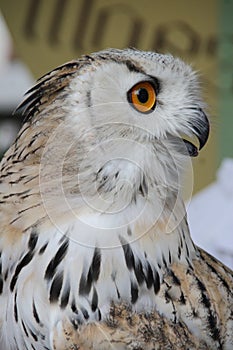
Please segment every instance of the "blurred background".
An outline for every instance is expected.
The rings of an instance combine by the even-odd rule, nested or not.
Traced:
[[[85,54],[108,47],[122,48],[132,46],[141,49],[173,54],[180,57],[193,66],[200,74],[204,98],[208,105],[208,113],[211,119],[211,136],[206,147],[193,162],[194,176],[193,199],[188,205],[188,216],[194,241],[233,268],[233,119],[232,115],[233,105],[232,99],[233,89],[233,0],[143,0],[19,0],[0,0],[0,157],[13,141],[22,121],[20,115],[11,116],[12,112],[22,99],[25,92],[41,75],[67,61]],[[186,173],[186,187],[192,186],[191,175]]]

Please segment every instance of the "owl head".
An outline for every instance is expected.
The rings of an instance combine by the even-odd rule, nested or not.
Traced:
[[[27,142],[35,151],[25,159],[25,165],[31,161],[35,163],[35,155],[40,163],[41,184],[44,183],[43,193],[54,195],[58,186],[68,199],[78,202],[81,198],[90,207],[110,213],[121,211],[126,207],[144,201],[147,196],[152,201],[159,198],[164,201],[179,189],[180,182],[179,169],[187,156],[196,156],[208,139],[209,123],[203,108],[197,75],[189,66],[179,59],[172,56],[132,49],[108,49],[81,58],[63,65],[42,77],[28,93],[28,97],[21,105],[25,119],[24,126],[17,141],[22,143]]]

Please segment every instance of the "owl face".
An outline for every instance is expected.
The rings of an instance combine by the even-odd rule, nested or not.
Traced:
[[[83,72],[71,81],[70,88],[70,99],[81,101],[76,96],[82,90],[82,107],[87,110],[89,126],[101,129],[101,125],[114,124],[126,126],[125,134],[127,135],[127,128],[133,127],[139,130],[134,133],[135,139],[147,136],[160,140],[168,138],[169,136],[180,137],[186,136],[198,138],[200,145],[185,142],[191,156],[197,155],[197,148],[202,147],[207,141],[209,130],[209,123],[202,109],[203,104],[199,96],[200,92],[197,77],[190,67],[180,60],[168,55],[162,55],[150,52],[144,52],[133,50],[108,50],[93,55],[94,60],[91,69],[85,67]],[[104,131],[100,139],[105,138]]]

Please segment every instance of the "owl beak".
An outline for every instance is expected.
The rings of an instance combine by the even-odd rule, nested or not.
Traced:
[[[172,135],[168,132],[167,137],[168,138],[173,147],[177,152],[187,156],[188,155],[191,157],[196,157],[201,149],[203,148],[206,143],[208,139],[209,133],[209,122],[206,115],[201,108],[195,110],[198,114],[196,120],[198,121],[194,124],[193,122],[189,127],[189,130],[187,134],[183,134],[179,137]]]
[[[204,112],[201,108],[200,108],[195,111],[198,111],[198,117],[196,125],[192,124],[192,131],[194,135],[198,140],[199,141],[199,145],[195,145],[192,141],[183,138],[183,140],[187,149],[188,153],[191,157],[194,157],[198,155],[198,151],[202,149],[208,140],[210,127],[208,118]]]
[[[209,132],[210,128],[209,121],[206,115],[201,108],[200,110],[199,108],[199,114],[200,118],[198,121],[198,126],[194,125],[193,126],[194,133],[197,137],[199,140],[200,145],[199,150],[200,150],[203,148],[207,141],[209,136]]]

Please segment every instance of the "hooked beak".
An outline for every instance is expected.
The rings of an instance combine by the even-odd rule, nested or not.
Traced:
[[[190,124],[191,133],[189,129],[188,135],[181,135],[184,137],[179,137],[172,135],[168,132],[167,137],[169,139],[176,151],[184,155],[188,155],[192,157],[196,157],[199,151],[203,148],[206,143],[208,139],[210,126],[209,127],[209,122],[206,115],[201,108],[195,110],[198,112],[196,124]],[[190,133],[192,135],[190,138]]]
[[[188,153],[191,157],[194,157],[198,155],[198,151],[202,149],[208,140],[210,127],[208,119],[206,115],[203,110],[200,108],[198,109],[199,117],[197,120],[197,124],[196,125],[192,125],[192,131],[199,141],[199,148],[195,145],[191,141],[184,139],[183,140],[187,149]]]

